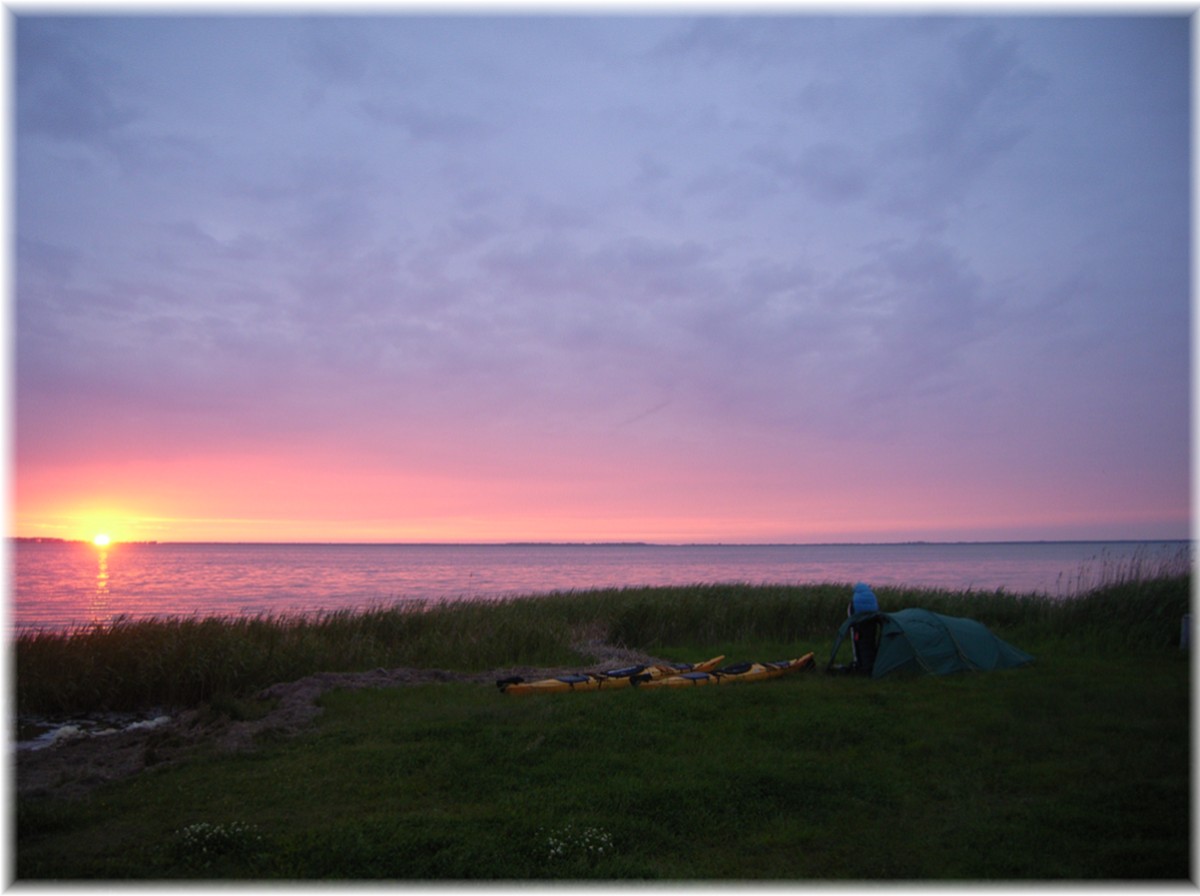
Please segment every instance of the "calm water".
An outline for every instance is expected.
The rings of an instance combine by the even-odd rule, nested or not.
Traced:
[[[328,545],[120,544],[101,550],[89,544],[18,543],[11,550],[14,579],[12,622],[15,627],[61,628],[109,620],[115,616],[285,614],[467,596],[503,596],[610,586],[736,582],[753,583],[868,583],[1067,595],[1097,583],[1104,573],[1136,561],[1152,569],[1167,561],[1190,563],[1189,542],[1065,542],[977,544],[688,546],[625,545]]]

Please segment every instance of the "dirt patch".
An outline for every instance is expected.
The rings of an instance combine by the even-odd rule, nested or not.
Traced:
[[[550,668],[512,667],[473,674],[434,669],[397,668],[355,673],[317,673],[292,682],[274,684],[260,691],[256,697],[274,703],[272,710],[260,718],[240,722],[218,717],[209,709],[192,709],[177,714],[167,723],[153,728],[65,740],[43,749],[18,751],[16,759],[16,785],[18,796],[78,797],[103,784],[134,775],[148,768],[179,764],[207,747],[226,752],[249,750],[264,735],[290,737],[309,729],[322,711],[316,702],[321,695],[335,689],[385,688],[448,682],[465,682],[491,686],[499,679],[516,676],[532,679],[552,677],[572,672],[597,671],[623,666],[658,663],[664,660],[594,640],[575,646],[582,655],[595,657],[595,662],[587,666]]]

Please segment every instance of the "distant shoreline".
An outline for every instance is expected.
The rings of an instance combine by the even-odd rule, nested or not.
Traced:
[[[841,542],[658,542],[636,541],[498,541],[464,542],[446,541],[430,542],[382,541],[203,541],[114,540],[111,546],[124,545],[285,547],[402,547],[425,548],[452,547],[513,547],[568,548],[576,547],[657,548],[841,547],[882,547],[1004,545],[1135,544],[1190,544],[1194,539],[1183,538],[1149,538],[968,540],[938,541],[934,540]],[[45,537],[9,536],[8,541],[13,544],[69,544],[92,545],[89,540]]]
[[[83,539],[69,539],[50,537],[9,537],[10,543],[21,544],[72,544],[93,545],[93,542]],[[134,541],[115,541],[110,544],[156,545],[161,542],[153,540],[138,540]]]

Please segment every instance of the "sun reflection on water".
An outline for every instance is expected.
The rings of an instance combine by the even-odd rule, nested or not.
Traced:
[[[101,546],[97,552],[98,562],[95,590],[89,608],[89,616],[94,623],[106,621],[110,614],[109,609],[109,584],[108,551],[106,546]]]

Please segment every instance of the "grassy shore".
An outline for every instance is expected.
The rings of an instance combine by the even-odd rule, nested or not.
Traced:
[[[82,799],[21,799],[17,808],[17,877],[21,879],[63,878],[826,880],[1186,879],[1190,874],[1190,662],[1179,646],[1181,618],[1190,608],[1189,575],[1113,581],[1068,602],[1021,595],[877,589],[885,609],[915,606],[978,619],[1038,660],[1022,670],[941,678],[899,677],[876,681],[808,673],[758,685],[663,692],[621,691],[521,699],[478,685],[454,684],[332,693],[321,699],[326,711],[313,733],[237,755],[210,755],[103,788]],[[847,587],[711,587],[601,590],[500,602],[454,604],[420,613],[387,610],[314,619],[203,620],[120,624],[71,636],[31,635],[17,645],[17,688],[23,707],[131,707],[254,692],[258,686],[319,670],[405,665],[470,670],[586,662],[571,646],[594,636],[670,658],[772,659],[814,650],[823,664],[845,608]]]
[[[465,600],[427,607],[393,607],[305,616],[265,616],[220,618],[124,619],[65,632],[35,631],[21,633],[15,642],[16,706],[18,713],[64,713],[178,707],[249,693],[267,685],[321,671],[354,671],[403,666],[475,671],[522,665],[554,666],[591,661],[576,650],[579,642],[598,638],[615,645],[648,650],[662,646],[693,646],[702,651],[715,645],[762,644],[788,652],[802,642],[819,651],[844,616],[849,586],[700,585],[684,587],[606,589],[499,600]],[[1104,569],[1105,581],[1082,597],[1064,599],[999,592],[958,592],[883,587],[876,589],[884,610],[914,606],[977,619],[988,626],[1036,639],[1083,638],[1097,647],[1166,647],[1178,641],[1180,618],[1187,611],[1189,572],[1176,568],[1148,570],[1136,566]]]

